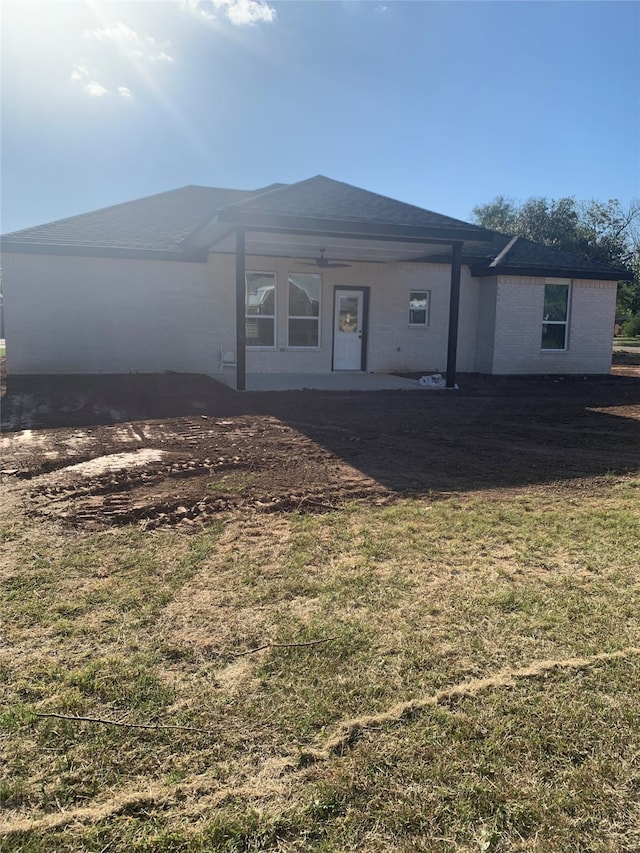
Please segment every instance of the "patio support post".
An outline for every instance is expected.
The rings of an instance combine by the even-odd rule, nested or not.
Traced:
[[[245,276],[245,231],[242,227],[236,231],[236,391],[244,391],[246,387],[246,338],[245,315],[245,295],[246,291]]]
[[[461,258],[462,242],[453,242],[452,247],[451,278],[449,313],[448,344],[447,358],[446,388],[454,388],[456,383],[456,365],[458,330],[460,291],[461,265]]]

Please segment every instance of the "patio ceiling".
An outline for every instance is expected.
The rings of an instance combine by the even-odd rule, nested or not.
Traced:
[[[328,261],[383,263],[413,261],[433,255],[441,255],[450,249],[451,242],[428,242],[417,239],[394,239],[343,237],[325,233],[307,233],[299,234],[288,232],[246,230],[245,249],[247,255],[266,257],[293,258],[312,261],[318,258],[322,248]],[[235,233],[228,233],[211,248],[217,252],[235,254]]]

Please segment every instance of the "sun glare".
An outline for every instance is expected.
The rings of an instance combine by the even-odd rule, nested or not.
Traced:
[[[12,89],[27,92],[34,98],[48,99],[66,92],[77,92],[97,99],[108,95],[129,100],[133,95],[133,80],[141,77],[151,84],[153,75],[151,66],[170,65],[173,61],[169,43],[150,35],[149,30],[158,7],[154,4],[99,3],[94,0],[45,1],[39,0],[8,0],[3,6],[3,49],[6,73]]]

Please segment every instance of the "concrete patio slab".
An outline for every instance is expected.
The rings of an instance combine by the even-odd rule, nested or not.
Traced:
[[[246,374],[246,390],[255,392],[305,390],[336,391],[372,391],[395,390],[417,391],[421,389],[417,380],[400,377],[395,375],[354,372],[336,372],[328,374]],[[235,388],[235,375],[229,374],[219,378],[230,387]]]

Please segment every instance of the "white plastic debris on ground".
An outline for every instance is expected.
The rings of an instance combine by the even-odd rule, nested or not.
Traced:
[[[446,379],[439,373],[429,375],[424,375],[417,381],[422,388],[434,390],[446,389]],[[457,384],[453,387],[456,389],[458,388]]]

